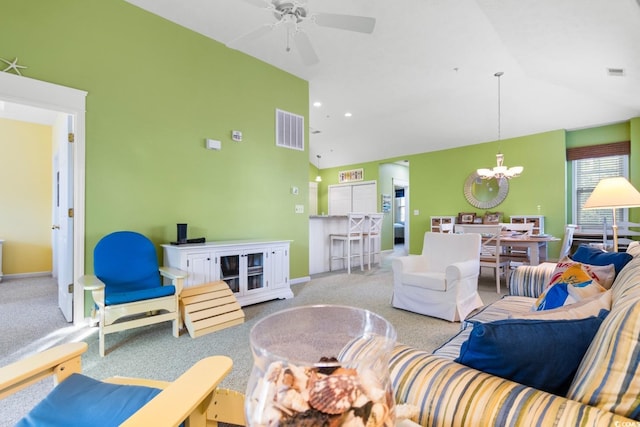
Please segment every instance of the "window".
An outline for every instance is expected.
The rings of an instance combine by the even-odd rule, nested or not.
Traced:
[[[602,178],[621,176],[628,178],[629,142],[606,144],[589,147],[582,147],[567,150],[567,159],[572,162],[573,178],[572,198],[573,204],[573,220],[583,229],[602,230],[603,222],[612,223],[613,215],[612,209],[602,209],[586,210],[581,208],[591,194],[598,183]],[[627,209],[616,209],[616,217],[618,221],[627,221]]]

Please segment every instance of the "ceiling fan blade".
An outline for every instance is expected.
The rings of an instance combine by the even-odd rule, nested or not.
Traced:
[[[317,64],[319,60],[307,34],[301,31],[297,31],[293,37],[298,51],[305,65],[312,65]]]
[[[238,37],[232,40],[226,44],[227,47],[234,48],[244,43],[251,41],[269,33],[275,26],[272,24],[266,24],[258,28]]]
[[[317,13],[314,17],[315,23],[321,26],[364,33],[372,33],[374,29],[376,21],[375,18],[360,16],[326,13]]]

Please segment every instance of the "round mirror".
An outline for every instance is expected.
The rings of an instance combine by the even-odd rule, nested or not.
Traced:
[[[507,178],[499,178],[483,179],[474,171],[466,180],[464,186],[464,194],[466,199],[472,206],[483,209],[488,209],[497,206],[504,201],[508,193],[509,186]]]

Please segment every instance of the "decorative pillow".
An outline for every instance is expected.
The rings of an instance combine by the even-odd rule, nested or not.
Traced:
[[[614,264],[603,265],[605,266],[595,265],[591,265],[577,262],[568,257],[563,257],[556,265],[549,282],[550,285],[557,281],[567,269],[575,264],[581,264],[583,269],[590,277],[594,279],[602,286],[607,289],[611,287],[616,275]]]
[[[608,290],[582,300],[576,303],[548,310],[538,311],[530,313],[511,313],[508,318],[544,320],[560,320],[581,319],[593,316],[597,316],[601,310],[611,310],[612,302],[612,291]]]
[[[640,364],[638,360],[638,350],[640,346],[640,300],[636,292],[627,292],[624,298],[629,296],[628,300],[621,303],[620,299],[616,300],[611,312],[603,322],[598,332],[594,338],[581,363],[566,397],[573,400],[640,421],[640,382],[636,379],[640,377]]]
[[[602,265],[614,264],[616,276],[620,271],[634,256],[624,252],[605,252],[600,249],[590,247],[582,244],[571,257],[572,260],[587,264],[604,266]]]
[[[626,252],[634,257],[634,258],[639,256],[640,254],[640,242],[636,241],[632,241],[628,246]]]
[[[565,395],[584,355],[607,312],[603,310],[599,316],[575,320],[550,320],[508,319],[486,323],[476,323],[469,338],[462,346],[460,355],[455,361],[481,371],[485,372],[561,396]]]
[[[597,281],[593,280],[589,274],[584,271],[581,264],[577,263],[568,268],[559,278],[543,291],[532,307],[532,311],[548,310],[575,303],[588,297],[607,291]]]
[[[47,425],[68,427],[98,425],[106,426],[113,425],[120,425],[140,408],[158,394],[161,390],[144,386],[120,385],[101,382],[80,374],[73,374],[58,385],[16,425],[16,427],[39,426]]]

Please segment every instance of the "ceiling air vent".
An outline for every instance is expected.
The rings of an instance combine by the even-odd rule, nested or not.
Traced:
[[[276,146],[304,151],[304,117],[291,113],[282,110],[276,109]]]
[[[607,72],[609,76],[624,76],[624,69],[620,68],[607,68]]]

